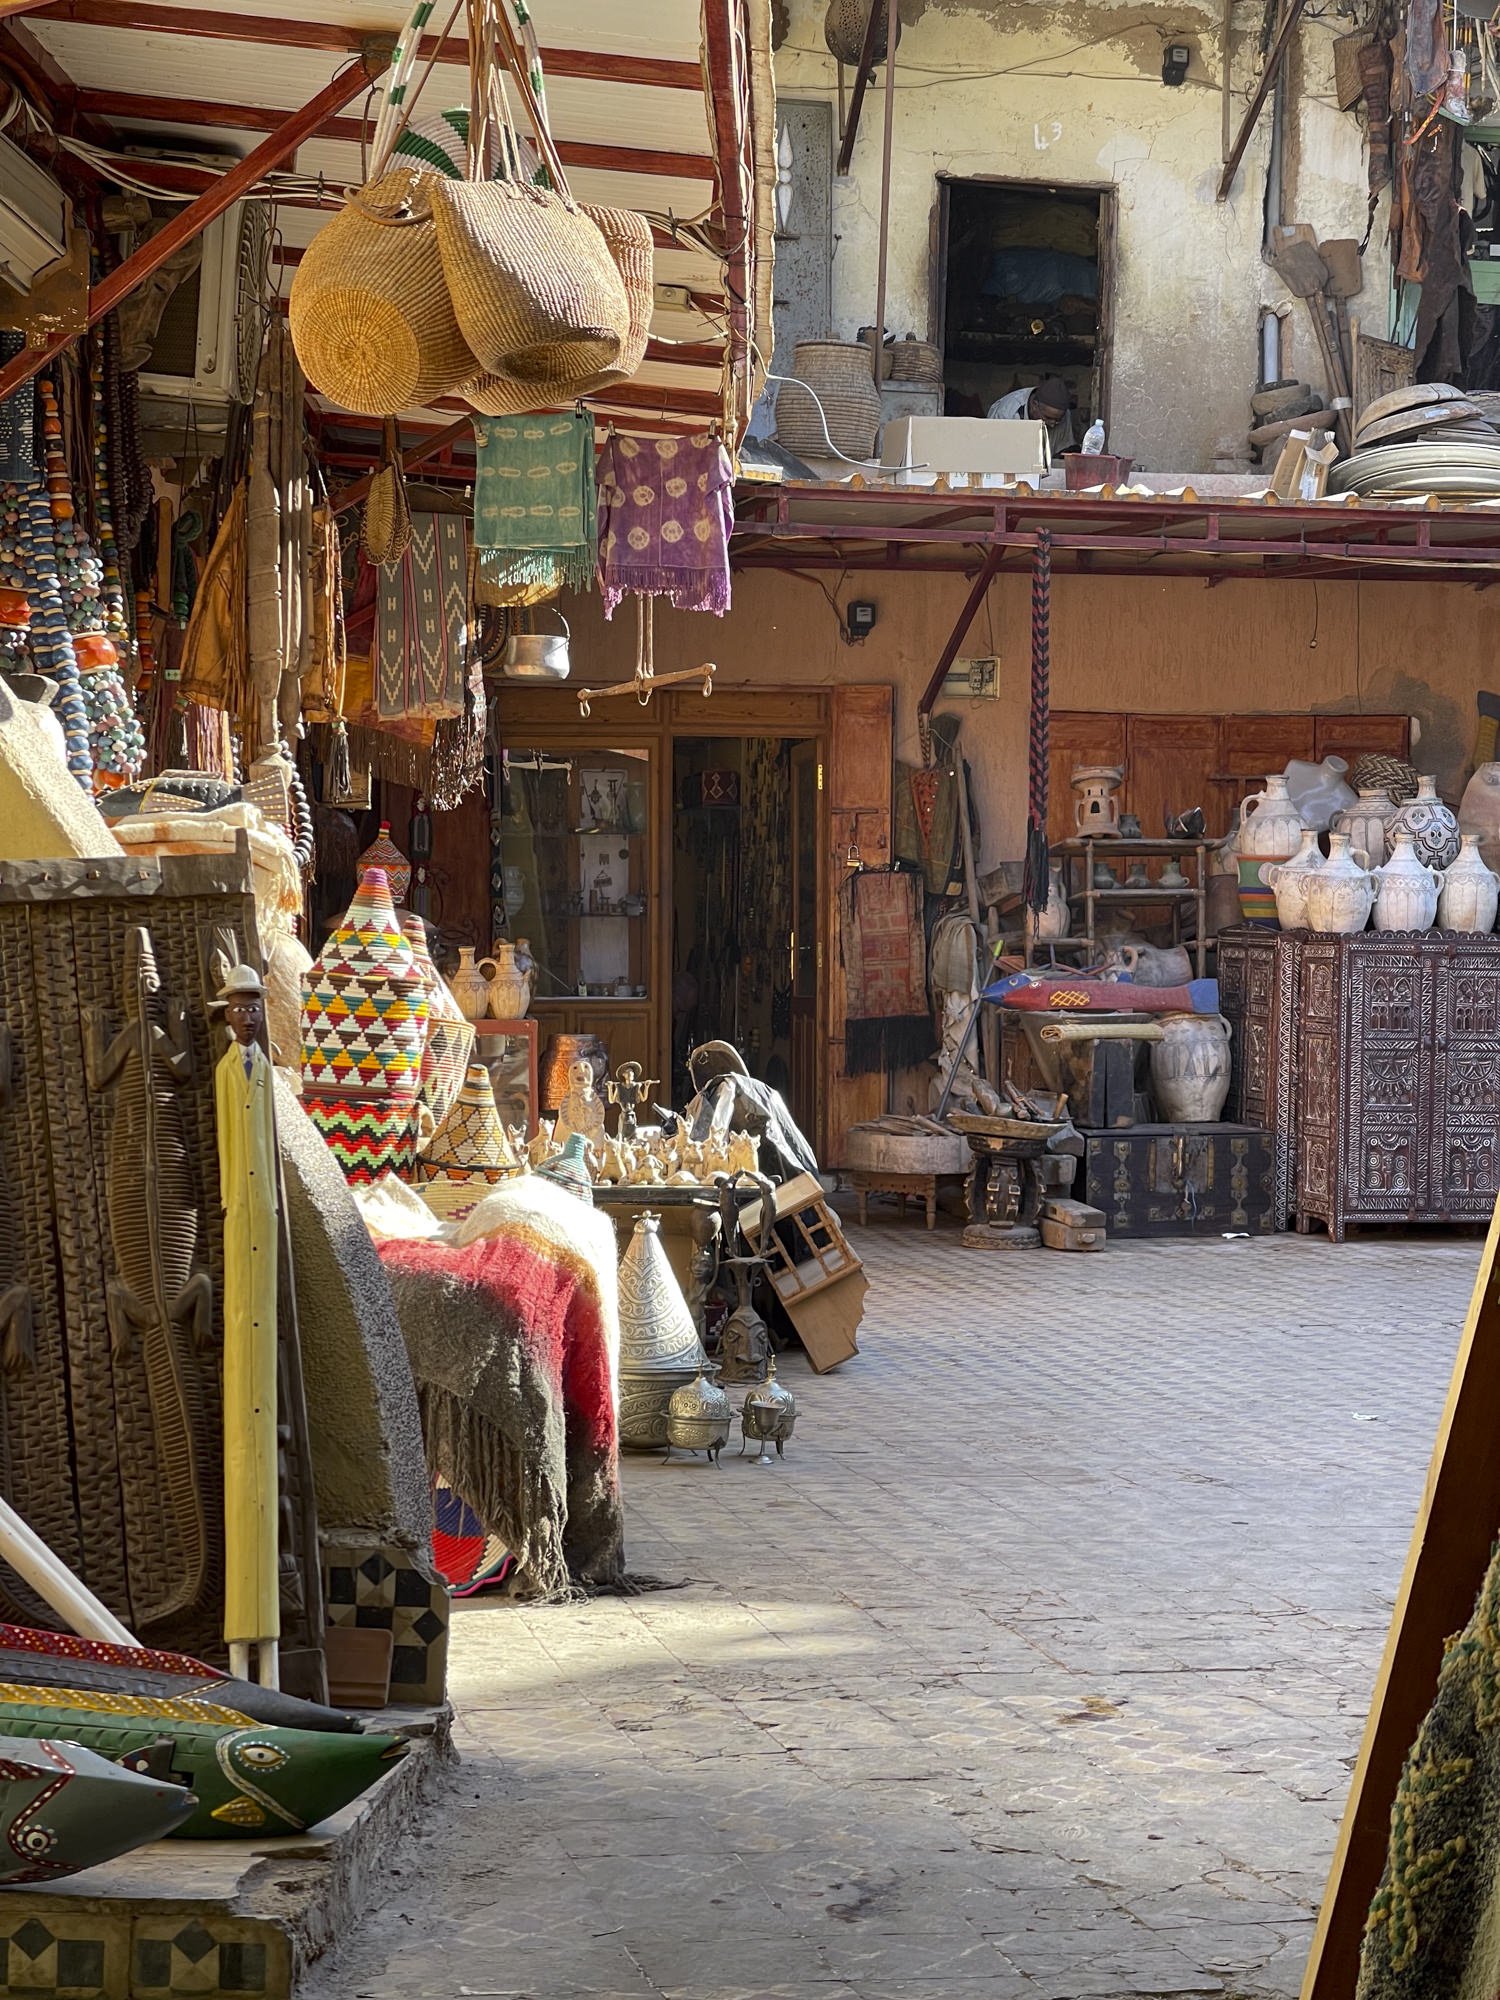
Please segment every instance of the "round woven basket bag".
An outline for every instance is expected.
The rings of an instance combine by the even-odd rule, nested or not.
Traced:
[[[776,437],[779,444],[799,456],[828,457],[830,441],[838,452],[862,461],[873,456],[881,415],[881,398],[873,378],[871,349],[862,342],[808,341],[795,345],[792,373],[801,380],[782,382],[776,400]]]
[[[485,374],[464,385],[459,392],[480,413],[495,416],[512,415],[567,402],[634,377],[644,357],[654,304],[653,252],[650,228],[644,217],[633,211],[583,204],[583,212],[597,224],[624,286],[629,316],[628,332],[615,365],[581,378],[567,378],[549,382],[519,382],[505,375]]]
[[[831,53],[844,65],[857,66],[860,60],[868,17],[873,5],[879,13],[872,56],[874,63],[882,62],[886,56],[887,20],[886,0],[830,0],[824,23],[825,43]],[[901,29],[898,17],[897,40],[899,44]]]
[[[476,372],[475,358],[464,339],[449,296],[431,207],[431,194],[441,177],[414,163],[402,163],[359,191],[314,237],[297,268],[289,297],[289,324],[299,362],[312,384],[340,406],[361,414],[388,416],[452,391]]]
[[[442,264],[457,321],[478,364],[464,379],[491,372],[531,384],[581,378],[617,365],[630,326],[624,284],[596,223],[571,199],[525,182],[503,181],[433,181],[430,192]]]

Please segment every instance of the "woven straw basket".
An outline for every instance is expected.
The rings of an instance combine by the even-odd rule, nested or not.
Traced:
[[[402,164],[366,187],[313,238],[296,270],[289,301],[290,329],[300,365],[312,384],[346,410],[384,417],[450,392],[475,373],[475,359],[461,333],[446,283],[431,207],[431,194],[440,177],[415,164]]]
[[[566,377],[547,382],[517,382],[504,375],[487,374],[463,386],[459,393],[481,413],[494,416],[517,414],[570,401],[634,377],[644,356],[654,304],[653,251],[649,224],[635,211],[583,205],[583,212],[597,224],[623,283],[629,312],[629,328],[615,365],[584,377]]]
[[[776,402],[776,437],[779,444],[799,456],[827,457],[829,440],[838,451],[858,460],[873,457],[881,414],[880,394],[873,379],[871,349],[863,343],[800,342],[795,347],[792,373],[801,380],[781,383]],[[820,421],[818,402],[824,413]]]
[[[581,377],[616,365],[630,325],[624,286],[598,227],[575,203],[549,190],[514,181],[465,182],[433,181],[430,191],[444,273],[459,325],[479,365],[463,379],[490,372],[533,383]]]
[[[941,350],[932,343],[909,338],[894,343],[885,350],[885,377],[892,382],[939,383],[943,378],[943,358]]]

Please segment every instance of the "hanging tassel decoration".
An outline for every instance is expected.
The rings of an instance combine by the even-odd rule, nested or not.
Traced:
[[[39,481],[30,491],[27,504],[27,536],[26,551],[27,593],[33,609],[31,648],[35,667],[58,683],[59,693],[53,705],[64,730],[69,771],[82,787],[92,797],[92,766],[89,722],[82,695],[74,647],[64,611],[55,555],[51,501],[45,485]]]
[[[1044,526],[1038,533],[1032,572],[1031,672],[1029,728],[1028,825],[1024,878],[1026,908],[1040,914],[1048,903],[1050,857],[1046,830],[1049,804],[1050,696],[1050,616],[1052,531]]]

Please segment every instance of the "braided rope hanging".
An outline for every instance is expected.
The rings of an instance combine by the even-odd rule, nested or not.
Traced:
[[[1028,753],[1028,825],[1025,866],[1025,899],[1027,908],[1039,914],[1047,905],[1049,893],[1049,853],[1047,835],[1049,793],[1050,701],[1050,619],[1052,532],[1044,526],[1038,533],[1032,570],[1031,669]]]

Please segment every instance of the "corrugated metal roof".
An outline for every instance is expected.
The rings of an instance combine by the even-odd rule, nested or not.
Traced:
[[[632,9],[615,0],[531,0],[531,15],[543,50],[549,120],[577,197],[651,213],[658,230],[657,283],[686,286],[695,294],[694,309],[656,312],[650,355],[638,379],[608,402],[623,422],[632,404],[654,423],[702,426],[708,399],[723,395],[730,343],[742,357],[741,382],[730,382],[727,428],[737,436],[755,392],[756,354],[769,351],[770,131],[769,0],[653,0]],[[162,139],[206,153],[245,157],[286,114],[310,102],[356,54],[362,37],[393,33],[405,23],[409,0],[161,0],[125,9],[102,0],[22,0],[26,31],[76,89],[76,110],[132,149]],[[285,166],[327,183],[327,209],[277,204],[277,234],[290,253],[279,266],[285,290],[296,257],[362,170],[361,133],[380,106],[376,93],[368,105],[359,96]],[[423,113],[468,102],[468,78],[460,40],[449,39],[422,90]],[[701,221],[724,254],[696,242],[669,245],[671,225]],[[446,0],[438,0],[431,28],[448,18]],[[688,344],[691,354],[673,358],[670,344]],[[756,279],[756,249],[767,266]]]

